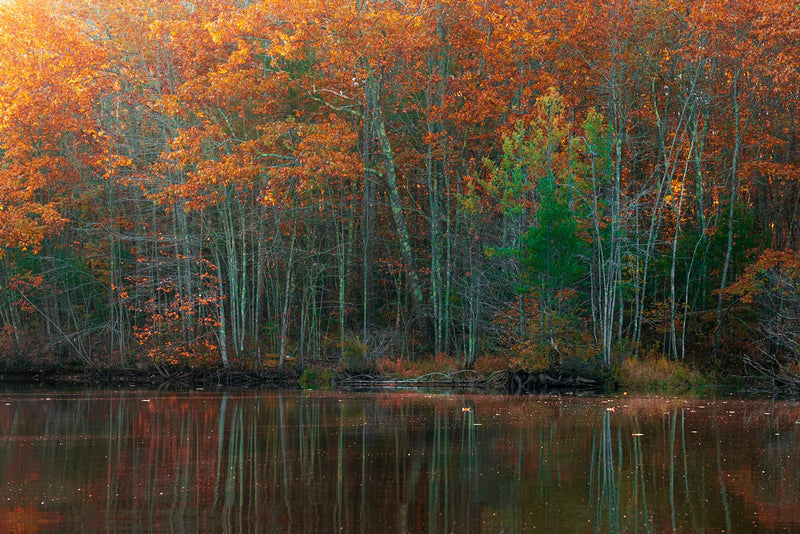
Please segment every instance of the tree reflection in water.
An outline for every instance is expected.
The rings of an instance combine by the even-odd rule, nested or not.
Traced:
[[[4,483],[0,512],[0,531],[21,532],[332,532],[526,532],[532,530],[594,532],[645,532],[800,528],[800,509],[792,496],[800,486],[800,472],[788,468],[797,454],[797,404],[765,401],[519,397],[401,393],[259,392],[187,393],[90,391],[85,393],[5,394],[0,395],[0,470]]]

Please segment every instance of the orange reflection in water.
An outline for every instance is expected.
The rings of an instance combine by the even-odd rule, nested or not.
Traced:
[[[0,532],[11,534],[34,534],[49,530],[59,524],[61,520],[61,514],[54,512],[44,512],[32,504],[27,506],[17,506],[11,509],[0,508]]]
[[[610,397],[520,397],[424,393],[252,392],[179,392],[92,391],[80,393],[0,394],[0,476],[3,483],[0,523],[1,532],[317,532],[321,531],[376,532],[456,531],[460,532],[593,531],[707,531],[800,529],[800,473],[794,467],[800,446],[797,403],[759,400]]]

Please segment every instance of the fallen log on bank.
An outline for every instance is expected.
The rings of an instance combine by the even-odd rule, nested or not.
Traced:
[[[512,394],[526,394],[557,390],[603,390],[607,385],[604,381],[598,378],[567,374],[550,371],[546,372],[532,372],[506,369],[486,375],[470,370],[461,370],[453,372],[435,372],[411,378],[390,378],[370,375],[338,376],[333,379],[333,387],[349,389],[370,388],[421,387],[463,388],[482,389],[505,392]]]
[[[468,369],[451,372],[434,372],[416,377],[406,378],[395,378],[370,375],[341,375],[334,378],[332,385],[337,388],[354,389],[362,388],[425,387],[466,388],[494,390],[502,390],[507,380],[507,370],[502,370],[486,375]]]

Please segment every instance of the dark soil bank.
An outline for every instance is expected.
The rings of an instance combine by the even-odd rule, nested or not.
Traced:
[[[299,388],[300,369],[293,367],[288,367],[284,369],[251,370],[191,369],[168,372],[160,372],[149,370],[101,370],[69,371],[61,369],[33,370],[11,370],[0,373],[0,383],[24,385],[61,386],[137,386],[157,388],[183,388],[244,387],[283,388]]]
[[[274,368],[258,370],[188,369],[164,371],[149,370],[113,369],[69,370],[55,368],[30,370],[6,370],[0,373],[0,384],[67,387],[98,386],[136,386],[152,388],[195,388],[238,387],[274,389],[279,388],[300,388],[302,369],[293,366],[282,369]],[[397,379],[389,377],[340,374],[332,373],[330,382],[319,386],[346,389],[393,387],[463,387],[483,389],[504,393],[521,394],[558,390],[594,390],[605,389],[613,385],[595,376],[583,376],[554,369],[547,372],[530,373],[523,371],[504,370],[487,376],[470,371],[450,374],[435,373],[411,379]]]

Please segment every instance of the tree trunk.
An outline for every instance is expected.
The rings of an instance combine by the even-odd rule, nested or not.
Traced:
[[[740,122],[740,110],[738,88],[739,70],[738,68],[733,77],[733,92],[734,132],[735,136],[733,152],[731,162],[731,183],[728,212],[728,228],[726,249],[718,297],[716,316],[716,325],[713,340],[713,353],[715,356],[718,352],[721,333],[723,292],[727,285],[733,249],[735,223],[734,218],[738,187],[738,163],[742,140],[742,126]]]
[[[371,121],[373,131],[379,144],[384,165],[383,177],[387,187],[388,199],[393,220],[397,233],[407,277],[412,295],[412,301],[416,320],[419,322],[425,339],[430,339],[429,331],[424,310],[424,298],[411,246],[410,239],[396,178],[396,170],[393,151],[386,129],[379,94],[380,89],[379,83],[371,69],[367,66],[367,77],[365,86],[367,110],[367,120]]]

